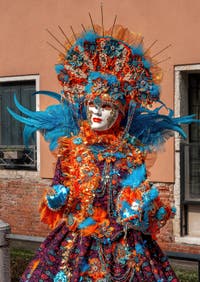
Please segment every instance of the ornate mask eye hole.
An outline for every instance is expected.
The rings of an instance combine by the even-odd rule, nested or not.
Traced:
[[[87,106],[90,107],[95,107],[95,105],[93,101],[88,101]]]
[[[111,104],[105,103],[103,103],[101,107],[103,109],[108,110],[112,110],[112,108],[113,108]]]

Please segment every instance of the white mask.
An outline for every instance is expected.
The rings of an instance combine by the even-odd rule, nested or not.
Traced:
[[[101,105],[96,105],[91,101],[89,101],[87,107],[87,113],[88,119],[92,129],[98,131],[104,131],[110,129],[115,123],[118,117],[119,113],[119,111],[114,105],[104,102],[103,101]]]

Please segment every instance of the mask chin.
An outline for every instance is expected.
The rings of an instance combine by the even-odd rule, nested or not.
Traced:
[[[104,125],[100,125],[94,122],[89,125],[91,125],[91,129],[97,131],[101,132],[109,130],[112,128],[115,122],[115,121],[112,123],[108,123]]]

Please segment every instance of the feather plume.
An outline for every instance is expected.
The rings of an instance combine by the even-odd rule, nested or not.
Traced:
[[[89,217],[87,218],[82,222],[80,223],[78,227],[79,229],[83,229],[88,227],[92,225],[95,225],[96,223],[93,218]]]
[[[195,115],[192,115],[180,117],[174,117],[174,113],[171,109],[167,108],[169,113],[166,115],[158,113],[165,105],[163,104],[162,106],[152,110],[142,107],[136,109],[132,122],[129,129],[129,134],[139,139],[144,146],[143,148],[148,151],[151,151],[160,147],[169,137],[173,136],[175,130],[177,132],[184,138],[186,138],[186,135],[184,131],[180,126],[184,124],[189,124],[195,122],[199,122],[199,120],[195,119]]]
[[[145,179],[146,175],[146,169],[144,164],[138,167],[133,169],[133,171],[129,174],[127,178],[122,181],[122,185],[125,186],[130,186],[132,188],[138,187]]]
[[[16,106],[26,117],[20,115],[15,113],[15,112],[8,108],[8,112],[16,119],[21,122],[25,124],[24,133],[24,141],[26,146],[28,146],[28,142],[31,137],[37,130],[41,131],[44,136],[45,140],[50,143],[50,150],[54,150],[57,146],[57,142],[60,137],[65,136],[70,137],[70,136],[78,134],[79,130],[78,121],[77,123],[77,118],[80,114],[75,106],[67,102],[50,106],[44,111],[40,111],[34,112],[29,110],[20,105],[15,95],[14,100]],[[47,95],[51,97],[60,101],[61,99],[59,94],[53,92],[45,91],[40,91],[35,94],[42,94]]]

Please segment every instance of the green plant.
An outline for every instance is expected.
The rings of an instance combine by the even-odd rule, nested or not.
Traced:
[[[196,282],[200,281],[198,279],[198,274],[196,270],[186,270],[182,268],[178,267],[174,267],[174,270],[176,274],[180,281],[181,282]]]
[[[18,282],[19,280],[19,279],[27,266],[29,262],[33,257],[34,256],[34,252],[27,250],[15,249],[11,249],[11,282]]]

